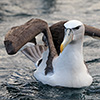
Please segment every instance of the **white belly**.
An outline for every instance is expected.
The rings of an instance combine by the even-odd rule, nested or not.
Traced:
[[[49,50],[48,50],[44,53],[43,57],[44,55],[44,58],[42,62],[35,72],[34,73],[35,78],[39,81],[40,81],[44,84],[47,84],[52,86],[56,86],[69,87],[73,87],[78,88],[86,86],[89,86],[92,82],[92,78],[87,71],[86,67],[85,69],[86,66],[84,65],[83,69],[75,69],[75,68],[73,69],[72,67],[72,69],[68,67],[69,68],[65,68],[62,66],[66,66],[66,64],[67,62],[64,63],[63,59],[61,57],[61,60],[57,58],[55,60],[54,58],[53,64],[54,72],[52,73],[48,73],[50,74],[45,75],[45,70],[44,70],[46,66],[46,62],[48,57],[48,54]],[[62,63],[63,61],[63,65]]]

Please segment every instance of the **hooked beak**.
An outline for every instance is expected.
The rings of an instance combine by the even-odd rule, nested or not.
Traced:
[[[66,31],[64,39],[60,47],[60,48],[61,54],[62,52],[67,45],[73,40],[73,34],[72,30],[68,29],[66,30],[68,31]]]

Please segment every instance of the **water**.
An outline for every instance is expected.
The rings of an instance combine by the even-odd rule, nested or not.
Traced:
[[[88,65],[90,74],[92,75],[94,80],[91,86],[86,88],[77,89],[63,88],[51,87],[37,82],[32,75],[34,71],[34,67],[33,63],[29,60],[22,54],[20,52],[15,55],[11,56],[7,55],[3,43],[4,37],[8,30],[13,26],[21,25],[32,18],[40,18],[46,20],[50,26],[51,25],[59,21],[64,20],[76,19],[80,20],[84,23],[99,28],[100,26],[100,1],[98,0],[47,0],[0,0],[0,100],[100,100],[100,40],[97,40],[90,37],[85,37],[84,42],[84,58]]]

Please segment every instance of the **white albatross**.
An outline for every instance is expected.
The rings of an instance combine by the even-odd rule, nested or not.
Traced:
[[[42,51],[43,53],[42,55],[41,52],[39,49],[40,48],[33,45],[35,44],[31,43],[28,43],[21,49],[23,53],[27,56],[34,62],[35,62],[36,67],[36,71],[34,72],[34,76],[36,79],[44,84],[47,84],[53,86],[71,87],[75,88],[79,88],[91,85],[91,84],[93,80],[89,73],[87,68],[84,62],[83,53],[83,41],[84,37],[85,27],[83,23],[77,20],[70,20],[64,24],[65,30],[63,42],[62,42],[60,47],[61,53],[57,56],[54,57],[51,63],[53,68],[53,71],[49,72],[46,75],[45,72],[47,65],[47,61],[49,54],[50,50],[48,47],[47,49]],[[33,59],[38,58],[36,61]],[[31,54],[31,58],[30,56],[29,54]],[[38,54],[35,53],[39,52],[38,53]],[[36,48],[37,50],[34,49]],[[38,63],[37,61],[38,59]],[[34,51],[36,52],[33,52]]]

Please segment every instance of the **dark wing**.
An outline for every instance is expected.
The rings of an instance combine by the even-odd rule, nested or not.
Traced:
[[[4,43],[7,51],[9,55],[10,54],[14,54],[15,53],[23,46],[28,42],[30,41],[36,43],[35,36],[41,32],[45,31],[46,27],[47,29],[48,24],[44,21],[40,19],[31,19],[31,20],[27,22],[23,25],[15,27],[14,27],[6,34]],[[52,35],[54,44],[56,49],[59,55],[60,49],[60,45],[63,40],[64,34],[64,23],[68,21],[61,21],[57,23],[56,23],[49,27]],[[85,25],[85,35],[87,35],[95,38],[97,38],[95,37],[100,38],[100,29],[94,27],[88,26],[90,25]],[[46,37],[47,39],[47,36],[45,33]]]
[[[85,25],[85,35],[87,35],[97,39],[100,39],[100,29],[87,25]]]
[[[6,34],[4,43],[8,54],[13,54],[17,53],[20,48],[22,48],[22,46],[23,46],[28,42],[30,41],[35,43],[36,44],[35,36],[36,36],[42,32],[47,30],[48,29],[48,25],[45,21],[38,19],[31,19],[31,20],[27,22],[23,25],[11,28],[11,30]]]
[[[16,27],[13,28],[6,34],[4,43],[6,48],[7,53],[11,55],[12,54],[14,54],[18,52],[26,43],[30,41],[36,44],[36,40],[35,37],[42,32],[43,32],[47,39],[48,44],[49,52],[48,58],[46,63],[47,65],[45,69],[45,74],[47,74],[49,72],[53,72],[52,61],[54,57],[58,55],[54,45],[53,42],[51,33],[47,23],[44,21],[40,19],[31,19],[31,20],[27,22],[23,25]],[[40,48],[37,48],[37,46],[34,47],[28,48],[23,51],[28,57],[35,62],[37,61],[39,57],[36,58],[37,57],[33,55],[37,54],[33,52],[36,52],[37,51],[35,50]],[[35,58],[37,59],[35,60],[36,59],[33,60],[32,58],[32,56],[34,56],[33,59],[34,58]],[[37,50],[38,53],[39,50]]]

